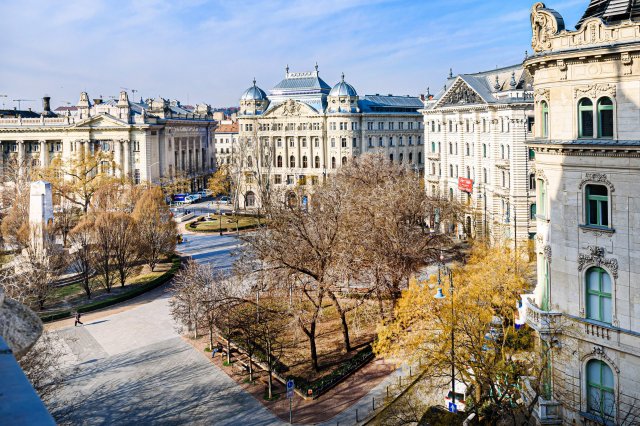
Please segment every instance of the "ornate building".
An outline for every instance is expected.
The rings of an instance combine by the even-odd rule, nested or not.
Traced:
[[[545,391],[537,406],[538,419],[544,424],[636,424],[640,419],[640,258],[640,122],[638,118],[640,99],[640,6],[632,0],[592,0],[575,30],[567,29],[561,15],[541,3],[534,4],[531,15],[533,55],[523,63],[535,82],[535,139],[528,141],[536,156],[537,203],[537,248],[538,280],[534,294],[525,296],[526,320],[538,332],[542,351],[550,353]]]
[[[190,177],[193,189],[201,188],[205,183],[206,176],[215,168],[215,154],[212,141],[214,122],[208,105],[198,105],[194,112],[181,108],[180,103],[160,98],[137,102],[131,102],[123,90],[117,99],[95,99],[91,103],[86,92],[82,92],[74,115],[58,115],[50,111],[47,97],[45,98],[44,111],[36,118],[26,118],[19,115],[0,119],[0,176],[8,167],[14,157],[22,167],[47,167],[56,156],[66,162],[82,152],[110,152],[114,161],[107,165],[112,174],[129,176],[136,183],[147,181],[159,183],[161,179],[178,175]]]
[[[513,66],[474,74],[450,75],[443,89],[435,96],[428,95],[423,110],[426,153],[425,187],[430,195],[441,194],[468,204],[470,209],[463,224],[445,224],[445,229],[458,235],[489,236],[493,240],[526,240],[535,233],[535,193],[532,189],[530,176],[533,165],[533,158],[525,144],[530,137],[533,120],[533,99],[530,75],[520,66]]]
[[[332,87],[321,79],[317,67],[313,72],[289,72],[288,66],[284,79],[274,86],[269,95],[254,84],[244,92],[240,100],[239,125],[239,137],[235,160],[247,170],[239,196],[239,205],[248,207],[259,203],[259,187],[261,182],[293,189],[300,193],[302,204],[306,203],[314,185],[354,157],[370,151],[381,152],[390,160],[406,164],[419,172],[423,169],[423,132],[419,110],[423,105],[419,98],[410,96],[376,95],[359,96],[354,87],[342,79]]]

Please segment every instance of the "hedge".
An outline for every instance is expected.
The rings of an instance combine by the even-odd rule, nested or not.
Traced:
[[[107,307],[129,300],[168,282],[176,273],[180,267],[181,261],[179,257],[174,255],[172,258],[172,266],[170,270],[147,283],[139,286],[132,290],[119,295],[113,298],[92,302],[75,308],[44,315],[40,317],[44,323],[71,317],[74,311],[83,313],[98,310]]]
[[[256,225],[244,225],[237,228],[235,226],[227,228],[223,228],[223,233],[231,233],[236,232],[236,228],[239,232],[241,230],[254,229],[265,225],[254,224]],[[193,225],[197,222],[192,222],[187,225],[188,230],[193,232],[208,233],[219,233],[219,229],[198,229]]]

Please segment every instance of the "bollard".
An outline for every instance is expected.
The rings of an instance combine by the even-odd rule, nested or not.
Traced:
[[[389,396],[389,386],[387,386],[386,389],[387,399]]]
[[[358,413],[358,409],[355,410],[356,418],[356,423],[359,422]]]
[[[410,369],[409,373],[410,371],[409,377],[412,377],[412,370],[410,365]]]
[[[373,397],[372,400],[372,410],[375,411],[375,397]]]

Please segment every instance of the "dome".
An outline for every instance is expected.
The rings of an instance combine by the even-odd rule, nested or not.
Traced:
[[[357,96],[357,93],[354,87],[344,81],[344,74],[342,74],[342,80],[333,87],[330,92],[328,96]]]
[[[241,97],[241,100],[254,100],[261,101],[267,99],[267,95],[263,90],[256,86],[256,80],[253,81],[253,86],[246,90]]]

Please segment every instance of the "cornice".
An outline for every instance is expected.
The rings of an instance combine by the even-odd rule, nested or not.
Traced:
[[[541,153],[553,155],[596,157],[634,158],[640,157],[640,146],[618,145],[619,146],[607,145],[587,145],[554,143],[551,141],[545,143],[538,141],[530,141],[526,145],[537,153]]]

